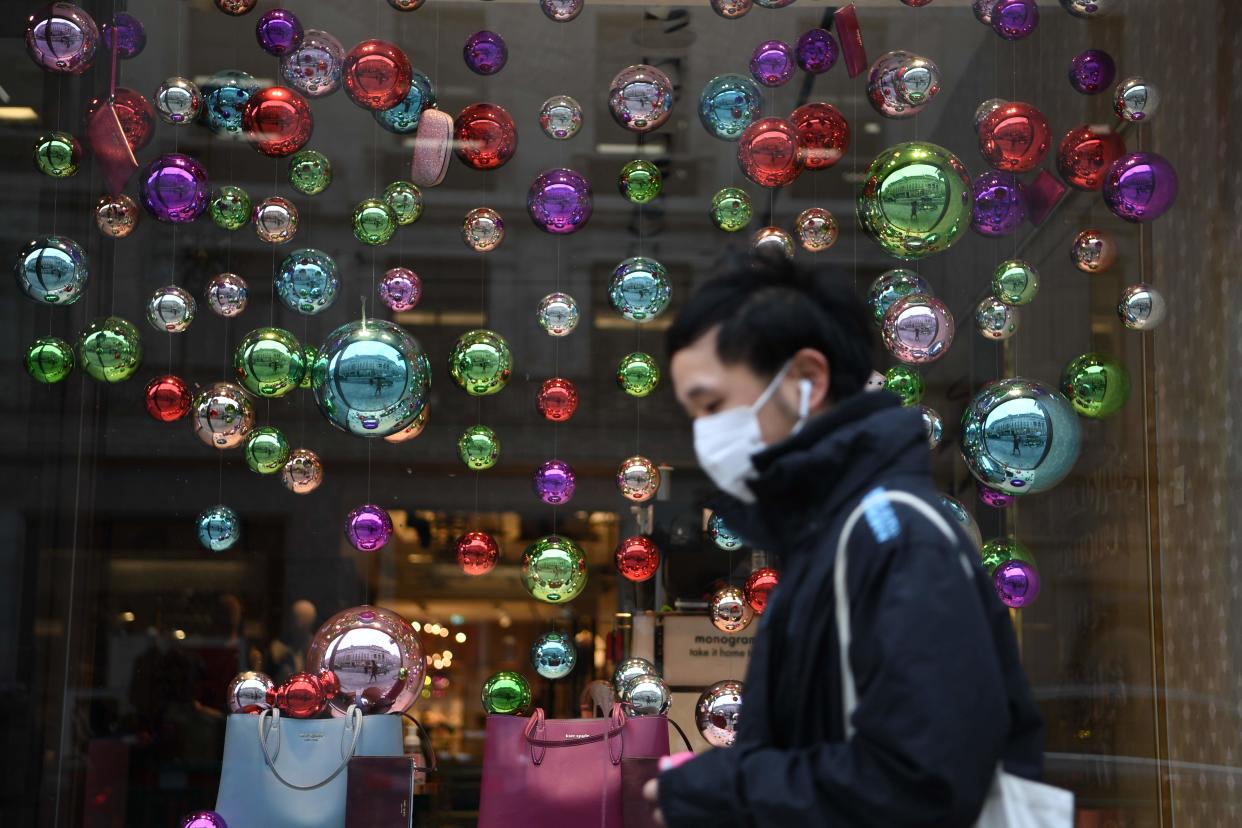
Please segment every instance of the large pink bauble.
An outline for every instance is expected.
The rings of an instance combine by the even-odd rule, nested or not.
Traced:
[[[666,74],[657,68],[644,64],[637,64],[625,68],[614,77],[608,90],[608,104],[614,120],[624,128],[640,133],[652,131],[665,123],[670,116],[673,104],[673,84]]]
[[[412,66],[406,54],[393,43],[376,39],[370,39],[360,43],[347,53],[343,65],[343,79],[347,95],[359,106],[372,110],[384,110],[392,108],[402,101],[410,91],[412,80]]]
[[[788,120],[775,117],[765,117],[749,125],[742,133],[738,141],[737,157],[740,168],[751,181],[766,187],[782,187],[791,184],[805,168],[808,150],[801,144],[797,128]]]
[[[884,343],[894,357],[906,364],[926,364],[937,360],[947,352],[953,340],[955,327],[952,315],[941,300],[924,294],[911,294],[895,301],[886,312],[882,327]]]
[[[409,709],[417,700],[424,684],[425,664],[417,634],[406,620],[391,610],[363,604],[341,612],[327,620],[314,636],[307,657],[306,666],[309,673],[331,670],[340,685],[339,691],[330,699],[328,709],[334,717],[344,717],[351,705],[356,705],[365,713],[400,713]]]

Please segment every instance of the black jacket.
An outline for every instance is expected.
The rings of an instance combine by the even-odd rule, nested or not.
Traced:
[[[736,746],[708,752],[660,776],[660,805],[669,828],[840,826],[889,828],[970,826],[978,816],[999,761],[1011,772],[1038,779],[1042,772],[1042,724],[1025,679],[1008,614],[991,587],[964,533],[955,548],[924,518],[906,506],[894,505],[899,530],[880,540],[865,519],[852,534],[847,572],[853,635],[850,656],[858,687],[854,738],[845,742],[831,570],[840,526],[865,494],[878,487],[911,492],[942,509],[930,479],[924,428],[918,411],[901,408],[890,393],[857,394],[810,421],[800,433],[762,452],[753,460],[760,476],[750,485],[758,500],[749,506],[730,499],[718,508],[727,525],[757,547],[780,554],[784,571],[758,627],[745,680],[741,721]],[[975,565],[975,579],[966,578],[959,559],[963,547]]]

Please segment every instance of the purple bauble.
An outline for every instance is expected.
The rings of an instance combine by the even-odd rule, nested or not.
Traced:
[[[795,61],[791,46],[780,40],[770,40],[760,43],[754,50],[749,66],[753,79],[768,87],[782,86],[792,78],[795,67]]]
[[[144,26],[138,18],[125,12],[117,12],[111,21],[102,25],[102,35],[105,46],[110,51],[113,45],[112,40],[115,34],[117,40],[117,57],[124,59],[133,58],[142,52],[145,47],[147,40]]]
[[[1098,94],[1112,88],[1116,75],[1116,67],[1113,59],[1106,51],[1095,49],[1088,49],[1072,59],[1068,75],[1071,86],[1077,91],[1083,94]]]
[[[39,8],[28,17],[25,35],[27,51],[34,62],[46,71],[61,74],[80,74],[92,66],[100,35],[96,23],[87,12],[75,4],[66,2],[54,2]]]
[[[989,170],[976,177],[972,182],[973,200],[971,228],[982,235],[992,237],[1006,236],[1015,232],[1027,216],[1028,207],[1026,190],[1021,181],[1012,173]]]
[[[304,30],[298,18],[290,11],[278,8],[269,11],[262,15],[256,25],[256,36],[261,49],[274,56],[282,56],[294,51],[300,47],[304,39]]]
[[[798,38],[795,48],[797,65],[806,72],[817,74],[829,71],[836,63],[838,56],[838,45],[832,34],[825,29],[817,28],[807,31]]]
[[[998,597],[1007,607],[1018,609],[1028,606],[1036,600],[1040,591],[1041,581],[1037,569],[1028,562],[1019,560],[1010,560],[997,567],[993,574],[993,583]]]
[[[471,71],[483,75],[491,75],[500,71],[507,61],[508,51],[504,40],[499,34],[486,30],[481,30],[470,36],[467,40],[463,49],[463,56],[466,64]]]
[[[386,271],[379,281],[378,290],[381,300],[393,311],[402,312],[413,308],[420,300],[422,291],[421,280],[414,271],[404,267],[394,267]]]
[[[999,509],[1004,509],[1010,507],[1014,502],[1014,496],[991,488],[980,482],[977,482],[977,489],[980,500],[986,505],[992,508]]]
[[[368,552],[378,550],[387,543],[393,532],[393,525],[387,512],[379,506],[368,504],[358,507],[348,514],[346,524],[346,535],[350,544],[359,551]]]
[[[547,171],[538,176],[531,185],[527,200],[528,211],[536,226],[548,233],[557,234],[570,234],[581,228],[592,215],[592,197],[590,184],[581,174],[568,169],[559,168]]]
[[[1106,174],[1103,186],[1103,194],[1106,205],[1116,215],[1124,220],[1137,223],[1150,221],[1164,214],[1173,204],[1178,193],[1178,177],[1172,165],[1160,154],[1149,152],[1135,152],[1123,156],[1113,163]]]
[[[993,30],[1004,39],[1011,40],[1023,39],[1033,33],[1039,22],[1039,11],[1036,0],[998,0],[991,13]]]
[[[210,188],[206,171],[198,161],[184,154],[171,153],[158,156],[148,165],[140,183],[140,196],[145,207],[157,220],[174,223],[187,223],[194,220],[203,213],[207,206]]]
[[[555,505],[567,503],[574,493],[576,482],[576,475],[572,469],[567,463],[557,460],[549,460],[542,464],[536,471],[533,478],[533,484],[535,492],[540,499],[546,503]]]
[[[183,819],[180,828],[227,828],[227,823],[221,815],[213,811],[199,811],[190,814]]]

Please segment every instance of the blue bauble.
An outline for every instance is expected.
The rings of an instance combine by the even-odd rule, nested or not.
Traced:
[[[398,134],[409,134],[415,132],[420,121],[422,112],[436,105],[436,96],[431,79],[421,71],[413,69],[410,90],[402,101],[387,110],[375,110],[372,114],[381,127],[390,132]]]
[[[87,254],[78,243],[69,238],[61,236],[42,236],[32,240],[19,251],[14,267],[14,273],[18,285],[29,298],[41,303],[51,305],[68,305],[78,301],[86,287],[89,275]]]
[[[318,357],[312,369],[312,383],[320,410],[330,423],[351,434],[369,437],[383,437],[400,431],[410,424],[426,406],[429,389],[428,364],[419,345],[402,327],[384,320],[365,319],[348,323],[333,331],[319,350]]]
[[[762,115],[762,92],[758,84],[750,78],[740,74],[729,73],[715,76],[705,84],[699,99],[699,113],[702,124],[709,134],[726,141],[737,141],[745,128]]]
[[[331,306],[337,298],[340,283],[336,262],[327,254],[312,247],[295,251],[283,260],[275,277],[275,289],[282,303],[291,310],[308,315],[317,314]]]
[[[740,536],[729,529],[718,514],[713,513],[708,522],[708,535],[717,547],[726,551],[733,551],[742,547],[744,542]]]
[[[1066,477],[1077,459],[1080,446],[1079,421],[1070,403],[1061,393],[1040,382],[1017,378],[992,382],[976,395],[963,413],[961,450],[967,466],[974,476],[986,486],[1009,495],[1021,495],[1049,490]]]
[[[241,531],[240,521],[235,511],[228,506],[218,505],[207,509],[198,515],[196,522],[196,528],[199,541],[207,549],[214,552],[220,552],[230,549],[240,537]]]
[[[981,531],[973,517],[962,502],[946,494],[940,494],[939,498],[942,504],[954,519],[966,532],[972,539],[977,549],[982,547]]]
[[[259,89],[259,82],[248,73],[240,70],[223,70],[214,74],[201,88],[204,103],[202,116],[207,127],[216,134],[241,137],[243,110],[251,95]]]
[[[572,639],[561,632],[548,632],[536,639],[531,648],[531,664],[540,676],[552,680],[563,678],[573,671],[577,658],[576,648]]]
[[[615,270],[609,287],[609,296],[612,306],[627,320],[643,323],[652,321],[666,309],[670,301],[671,289],[666,269],[656,260],[644,257],[631,257],[621,262]]]

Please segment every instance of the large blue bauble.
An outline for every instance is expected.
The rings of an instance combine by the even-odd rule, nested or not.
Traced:
[[[740,74],[729,73],[715,76],[705,84],[699,99],[699,113],[702,124],[709,134],[717,138],[728,141],[737,141],[745,128],[762,115],[762,92],[758,84],[750,78]]]
[[[295,251],[283,260],[275,277],[275,289],[282,303],[291,310],[308,315],[316,314],[330,307],[337,298],[340,283],[336,262],[327,254],[312,247]]]
[[[320,410],[331,424],[351,434],[369,437],[384,437],[402,430],[412,422],[426,406],[429,389],[428,363],[418,343],[400,326],[384,320],[366,319],[348,323],[333,331],[320,349],[313,371],[312,383]]]

